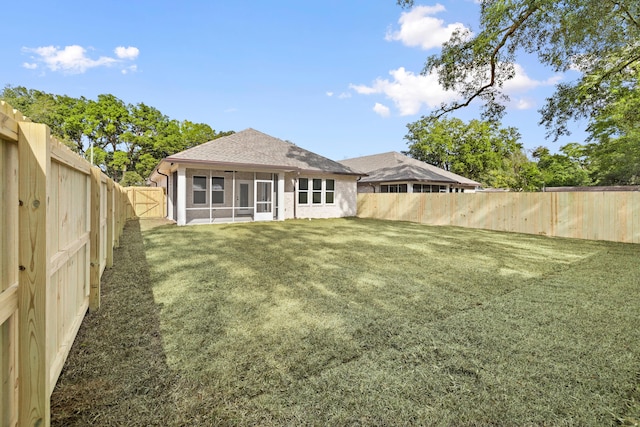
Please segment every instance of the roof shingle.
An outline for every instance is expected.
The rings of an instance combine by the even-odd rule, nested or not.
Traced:
[[[378,154],[343,160],[340,163],[353,169],[368,174],[368,176],[362,178],[360,182],[405,181],[424,181],[451,183],[479,186],[480,183],[421,161],[414,159],[397,152],[389,152]]]
[[[170,161],[209,163],[238,164],[257,167],[262,166],[272,168],[276,167],[284,169],[352,175],[360,175],[360,173],[353,170],[347,166],[299,147],[293,144],[250,128],[230,135],[216,139],[167,157],[165,160]]]

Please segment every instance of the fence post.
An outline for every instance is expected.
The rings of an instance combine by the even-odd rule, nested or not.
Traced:
[[[114,240],[114,184],[113,180],[109,179],[107,181],[107,234],[106,238],[107,242],[107,248],[106,267],[109,268],[113,266],[113,249],[115,241]]]
[[[47,251],[48,242],[47,235],[47,176],[50,171],[51,158],[49,142],[49,130],[46,125],[28,122],[18,122],[19,178],[19,313],[19,397],[19,413],[18,422],[20,426],[50,426],[50,380],[47,350],[46,325],[47,294],[50,280],[50,266]]]
[[[90,281],[89,306],[91,311],[97,311],[100,307],[100,219],[101,171],[95,167],[91,167],[90,211],[91,215],[90,222]]]

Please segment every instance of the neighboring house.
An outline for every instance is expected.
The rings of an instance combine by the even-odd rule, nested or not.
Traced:
[[[358,193],[424,193],[475,192],[481,185],[480,183],[421,161],[409,157],[397,152],[384,153],[343,160],[340,163],[355,170],[368,174],[358,181]]]
[[[150,177],[151,181],[167,190],[168,217],[176,221],[178,225],[221,222],[282,220],[292,218],[323,218],[356,216],[357,180],[362,174],[344,165],[253,129],[248,129],[237,133],[207,142],[163,159]]]

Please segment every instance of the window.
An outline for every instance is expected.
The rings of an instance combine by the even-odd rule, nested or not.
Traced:
[[[331,179],[309,178],[298,178],[298,203],[302,205],[307,204],[319,205],[326,204],[335,204],[335,180]]]
[[[322,179],[313,179],[313,191],[312,200],[313,204],[321,204],[322,202]]]
[[[211,204],[224,204],[224,177],[211,177]]]
[[[407,193],[408,188],[407,184],[384,184],[380,186],[380,192],[383,193]]]
[[[206,204],[206,195],[207,177],[203,176],[193,176],[193,204]]]
[[[325,203],[328,204],[333,204],[334,202],[335,188],[335,181],[332,179],[328,179],[326,180],[325,181]]]
[[[299,178],[298,183],[298,203],[301,204],[309,204],[308,193],[309,188],[308,183],[308,179],[306,178]]]
[[[416,193],[433,193],[446,192],[446,186],[441,185],[419,184],[413,184],[413,192]]]

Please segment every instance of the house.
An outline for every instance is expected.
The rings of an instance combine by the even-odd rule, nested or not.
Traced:
[[[292,218],[323,218],[356,216],[357,180],[362,174],[346,166],[282,140],[252,129],[246,130],[213,140],[170,156],[162,160],[150,177],[151,182],[166,189],[168,218],[175,220],[178,225],[203,223],[282,220]]]
[[[422,193],[475,192],[481,185],[480,183],[421,161],[409,157],[397,152],[384,153],[343,160],[340,163],[355,170],[358,170],[367,174],[358,181],[358,193]]]

